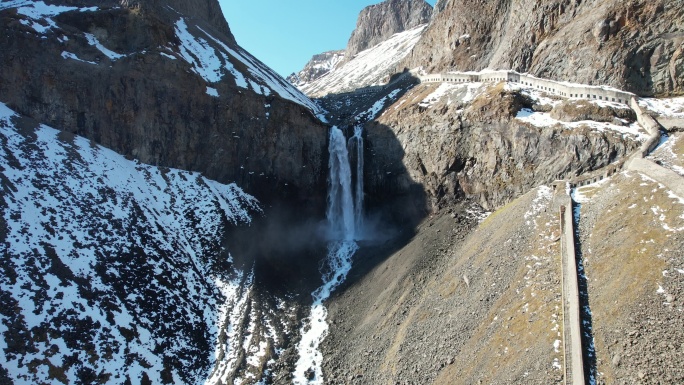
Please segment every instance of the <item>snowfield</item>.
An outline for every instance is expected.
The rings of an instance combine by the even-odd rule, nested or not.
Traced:
[[[684,97],[678,97],[676,98],[666,98],[662,99],[648,98],[642,98],[639,100],[639,104],[646,109],[655,113],[660,116],[669,117],[684,118]]]
[[[619,134],[624,137],[630,137],[640,141],[644,141],[648,139],[648,135],[639,124],[635,122],[628,126],[622,126],[614,124],[601,122],[591,121],[565,122],[557,120],[551,117],[549,113],[541,112],[536,112],[529,109],[522,109],[516,117],[519,120],[533,125],[539,127],[549,127],[559,125],[568,129],[576,129],[582,127],[588,127],[595,131],[600,132],[612,131]]]
[[[447,82],[441,84],[431,93],[422,100],[419,104],[420,107],[429,108],[446,97],[448,98],[445,103],[449,105],[456,101],[463,103],[469,103],[485,90],[484,83],[477,82],[471,83],[445,83]]]
[[[259,61],[250,54],[240,48],[232,49],[211,34],[199,27],[192,28],[188,26],[185,19],[182,18],[176,22],[175,31],[181,43],[179,50],[180,57],[193,66],[193,70],[208,83],[215,83],[221,81],[225,75],[230,74],[238,87],[249,89],[261,95],[268,96],[274,93],[285,99],[295,102],[306,107],[315,113],[321,113],[320,108],[311,100],[279,75]],[[247,69],[246,73],[241,72],[235,68],[237,63]]]
[[[411,50],[418,41],[427,25],[422,25],[412,29],[396,34],[389,39],[373,47],[359,53],[350,61],[334,69],[325,75],[311,83],[303,85],[299,88],[310,97],[321,97],[331,93],[339,93],[352,91],[356,89],[372,85],[386,84],[387,77],[391,75],[396,66]]]
[[[600,132],[612,131],[624,137],[630,137],[640,141],[644,141],[648,139],[648,135],[639,124],[635,122],[627,126],[601,122],[591,121],[567,122],[560,121],[552,118],[548,112],[537,112],[530,109],[522,109],[516,117],[519,120],[528,123],[537,127],[549,127],[558,125],[570,129],[576,129],[582,126],[590,128],[595,131]],[[539,105],[554,106],[560,103],[564,99],[553,99],[548,97],[544,92],[518,84],[506,83],[505,89],[509,91],[518,91],[528,96]],[[623,104],[605,101],[593,100],[588,101],[600,107],[609,107],[619,109],[628,109],[629,107]]]
[[[261,345],[267,343],[278,349],[284,344],[277,335],[267,330],[246,330],[240,325],[279,321],[275,315],[253,314],[252,273],[234,266],[232,258],[221,242],[227,227],[251,222],[252,213],[261,212],[257,201],[234,184],[226,185],[207,179],[197,173],[140,164],[82,138],[22,118],[0,102],[0,179],[4,193],[0,197],[0,294],[3,304],[0,308],[0,381],[7,372],[15,384],[64,383],[151,383],[218,384],[230,374],[238,379],[249,376],[249,368],[260,364]],[[249,360],[243,367],[243,356]]]

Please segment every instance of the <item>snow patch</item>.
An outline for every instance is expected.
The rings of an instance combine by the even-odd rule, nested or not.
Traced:
[[[362,119],[368,121],[375,119],[378,115],[383,109],[387,103],[393,101],[398,94],[401,90],[397,89],[391,92],[391,93],[376,101],[372,107],[368,110],[363,113],[359,114],[356,119],[358,121]]]
[[[300,89],[308,95],[317,96],[317,97],[332,93],[348,92],[368,86],[382,84],[395,67],[411,50],[418,41],[427,24],[403,32],[397,33],[387,40],[359,53],[350,61],[334,69],[315,81],[301,86]]]
[[[126,56],[125,55],[119,54],[104,47],[94,35],[85,32],[85,36],[89,44],[95,47],[106,56],[110,59],[114,61],[119,59]]]
[[[220,96],[219,95],[218,92],[215,88],[209,87],[207,85],[206,89],[206,93],[211,96],[216,97]]]
[[[322,113],[320,107],[292,85],[255,58],[245,51],[239,48],[235,50],[232,49],[201,28],[196,27],[212,41],[218,45],[223,51],[217,51],[224,59],[224,64],[229,71],[235,76],[236,82],[241,88],[248,88],[247,83],[251,85],[254,92],[268,96],[273,92],[285,99],[292,101],[309,109],[315,114]],[[240,61],[246,67],[249,75],[241,73],[234,68],[226,55],[230,55],[236,60]],[[251,76],[253,79],[246,79]]]
[[[662,99],[650,98],[640,98],[638,102],[640,106],[661,116],[677,118],[684,118],[684,97],[678,97],[676,98],[666,98]]]
[[[186,21],[182,18],[176,22],[175,29],[176,35],[179,39],[181,43],[180,47],[180,56],[187,62],[193,66],[193,71],[210,83],[214,83],[220,81],[223,76],[222,70],[223,65],[216,52],[207,41],[201,38],[197,38],[190,33]]]
[[[75,54],[65,51],[64,50],[61,54],[62,58],[66,59],[70,59],[86,63],[96,65],[98,64],[95,62],[88,61],[78,58]]]
[[[609,131],[617,133],[625,137],[629,137],[639,141],[644,141],[648,139],[648,134],[644,132],[638,123],[634,123],[629,126],[621,126],[609,123],[590,121],[568,122],[562,122],[551,117],[549,113],[543,112],[537,112],[526,108],[519,111],[516,117],[520,121],[528,123],[537,127],[544,127],[561,126],[570,130],[582,127],[588,127],[597,132],[604,132]]]
[[[530,209],[524,214],[524,218],[529,226],[531,223],[529,219],[537,216],[540,212],[546,208],[553,197],[553,191],[551,187],[547,186],[542,186],[538,188],[536,197],[533,200]]]
[[[302,338],[297,347],[299,358],[295,367],[293,383],[297,385],[324,385],[322,370],[322,354],[318,348],[320,344],[327,335],[328,330],[327,317],[327,310],[323,304],[338,285],[344,281],[352,265],[352,257],[358,249],[358,245],[354,242],[348,241],[333,242],[328,245],[328,254],[326,260],[326,266],[323,272],[323,285],[312,294],[314,300],[309,317],[305,321],[301,331]],[[306,372],[313,372],[313,379],[309,380]]]
[[[38,34],[45,34],[53,28],[58,28],[52,17],[56,16],[62,13],[80,9],[76,7],[51,5],[47,4],[42,1],[5,1],[0,6],[0,10],[18,7],[17,13],[26,17],[33,22],[31,23],[23,23],[33,28]]]

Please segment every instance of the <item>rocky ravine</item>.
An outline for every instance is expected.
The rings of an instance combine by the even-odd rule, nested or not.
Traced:
[[[559,339],[560,301],[559,237],[558,220],[550,189],[542,188],[525,195],[478,224],[477,206],[470,203],[449,206],[427,219],[418,227],[416,235],[403,247],[391,243],[366,249],[357,256],[348,284],[330,302],[331,333],[324,343],[325,371],[332,384],[560,384],[561,372],[555,368],[563,356],[554,346]]]
[[[439,0],[437,12],[421,40],[403,63],[407,68],[426,67],[429,73],[452,70],[511,69],[521,72],[529,72],[541,77],[587,84],[606,84],[642,95],[680,94],[684,92],[684,33],[684,9],[679,2],[666,0],[598,1],[557,0],[541,2],[534,0],[484,0],[475,5],[468,0]]]

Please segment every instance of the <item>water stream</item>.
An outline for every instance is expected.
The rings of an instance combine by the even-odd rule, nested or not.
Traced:
[[[299,385],[324,385],[322,369],[323,356],[318,348],[328,333],[327,310],[323,303],[338,286],[344,281],[352,266],[352,258],[358,249],[355,239],[360,239],[363,225],[363,146],[362,131],[360,127],[356,128],[353,136],[347,141],[342,131],[336,127],[331,127],[329,141],[329,163],[328,196],[326,215],[328,230],[328,240],[327,255],[321,266],[322,285],[312,293],[313,301],[309,317],[305,319],[301,331],[302,338],[297,347],[299,355],[293,376],[293,383]],[[352,149],[356,167],[354,188],[352,188],[352,172],[347,145]]]
[[[597,385],[597,365],[595,343],[593,335],[593,321],[588,290],[588,281],[584,265],[580,232],[581,209],[582,205],[579,199],[576,198],[577,189],[572,189],[571,192],[573,217],[575,233],[574,235],[576,256],[577,260],[578,282],[582,339],[583,354],[583,361],[585,368],[585,375],[586,383],[590,385]]]

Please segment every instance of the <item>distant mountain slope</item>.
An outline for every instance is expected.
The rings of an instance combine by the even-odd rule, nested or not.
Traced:
[[[388,75],[393,74],[398,60],[402,59],[413,47],[416,29],[430,22],[433,7],[423,0],[387,0],[380,3],[366,7],[359,14],[356,26],[344,51],[330,51],[314,56],[301,72],[289,76],[287,80],[312,97],[320,97],[332,92],[348,91],[384,81]],[[357,61],[352,65],[340,68],[350,61]],[[411,30],[415,32],[398,36],[396,35]],[[334,76],[323,79],[327,74],[333,72]],[[374,50],[370,53],[365,51]]]
[[[681,2],[665,0],[649,1],[576,1],[556,0],[540,2],[535,0],[486,0],[476,3],[464,0],[440,0],[429,28],[403,64],[409,68],[424,66],[430,73],[452,70],[511,69],[521,72],[529,72],[542,77],[588,84],[606,84],[642,95],[680,93],[684,92],[684,32],[684,9]]]
[[[252,214],[261,212],[257,201],[233,184],[223,185],[192,172],[148,166],[129,160],[86,139],[22,118],[0,103],[0,179],[3,191],[0,201],[0,384],[70,383],[146,383],[205,383],[212,365],[237,368],[239,355],[259,344],[267,329],[244,330],[252,318],[269,319],[249,304],[252,288],[249,268],[236,265],[222,243],[228,228],[250,222]],[[269,343],[278,346],[276,332],[270,332]],[[230,344],[232,353],[223,351],[222,344]],[[219,345],[219,329],[224,336]]]
[[[398,63],[407,55],[418,40],[427,25],[422,25],[410,30],[396,34],[387,40],[371,48],[361,52],[349,61],[331,71],[326,75],[310,83],[300,86],[301,90],[311,97],[321,97],[331,93],[349,92],[359,88],[386,83],[391,75],[401,71],[397,67]]]
[[[432,14],[432,6],[423,0],[386,0],[381,3],[368,6],[361,11],[358,17],[356,27],[349,40],[346,50],[347,60],[351,60],[355,55],[367,49],[371,48],[393,36],[394,34],[414,28],[429,22]]]
[[[313,57],[300,72],[291,74],[287,79],[290,83],[298,87],[303,86],[314,81],[328,73],[342,63],[346,52],[341,50],[338,51],[330,51],[315,55]]]

